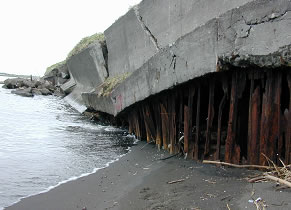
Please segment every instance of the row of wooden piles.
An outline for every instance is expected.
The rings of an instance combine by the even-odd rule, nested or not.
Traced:
[[[259,69],[253,70],[235,69],[227,72],[215,73],[189,82],[151,97],[133,107],[127,114],[129,126],[129,132],[133,133],[140,139],[145,139],[149,142],[155,142],[159,148],[163,148],[173,154],[182,152],[189,158],[200,160],[206,159],[223,161],[238,164],[254,164],[267,165],[266,159],[260,154],[262,153],[277,163],[280,157],[286,163],[291,164],[291,69]]]

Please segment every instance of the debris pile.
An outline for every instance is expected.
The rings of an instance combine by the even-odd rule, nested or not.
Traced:
[[[280,167],[276,165],[273,161],[269,159],[266,155],[262,154],[262,156],[264,156],[268,162],[269,164],[269,172],[265,172],[264,174],[260,176],[254,177],[248,180],[250,183],[266,181],[266,180],[270,180],[274,181],[278,183],[278,186],[282,185],[285,187],[290,187],[291,189],[291,165],[287,165],[280,159],[279,159],[283,167]]]

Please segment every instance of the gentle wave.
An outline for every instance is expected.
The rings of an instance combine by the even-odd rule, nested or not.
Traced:
[[[110,166],[110,164],[111,164],[120,160],[120,158],[124,157],[126,155],[130,152],[131,152],[130,147],[126,150],[128,150],[128,153],[121,155],[120,156],[120,157],[107,163],[104,167],[96,168],[95,167],[91,173],[84,173],[79,176],[74,176],[66,180],[62,181],[57,184],[53,186],[49,186],[46,190],[41,191],[41,192],[29,195],[21,198],[17,201],[8,206],[7,206],[3,208],[0,207],[0,210],[2,210],[7,207],[11,206],[18,203],[19,202],[24,199],[27,198],[38,195],[49,192],[51,190],[63,184],[65,184],[69,182],[74,181],[81,178],[91,175],[102,169],[104,169]]]
[[[136,143],[137,141],[133,135],[128,135],[124,130],[110,126],[99,125],[89,120],[77,112],[64,101],[56,97],[51,96],[47,97],[39,96],[31,98],[25,98],[11,94],[10,90],[0,89],[0,172],[0,210],[4,206],[8,206],[24,198],[46,192],[62,184],[96,172],[114,162],[131,150],[128,147]]]

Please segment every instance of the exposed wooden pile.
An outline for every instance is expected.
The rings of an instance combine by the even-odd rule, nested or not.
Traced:
[[[161,148],[168,150],[171,154],[182,153],[188,158],[196,160],[217,160],[239,165],[258,165],[267,166],[268,161],[259,154],[265,153],[274,163],[279,164],[279,157],[287,164],[291,164],[291,69],[234,69],[227,72],[214,73],[201,78],[194,79],[185,84],[177,86],[172,89],[162,92],[145,100],[126,110],[124,118],[128,120],[129,132],[135,134],[140,139],[145,139],[149,142],[155,142]]]

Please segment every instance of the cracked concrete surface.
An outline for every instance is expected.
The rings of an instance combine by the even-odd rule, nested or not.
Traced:
[[[140,23],[141,26],[146,33],[147,34],[154,45],[157,51],[157,53],[160,49],[159,45],[158,44],[157,40],[150,30],[146,25],[144,22],[142,17],[139,12],[139,6],[137,5],[133,8],[137,18]]]
[[[130,9],[125,15],[121,17],[110,27],[105,32],[109,56],[108,57],[109,77],[114,77],[121,74],[134,72],[139,68],[163,48],[174,43],[179,38],[192,31],[196,28],[204,24],[208,21],[224,13],[229,10],[240,6],[253,0],[241,0],[237,1],[229,0],[185,0],[181,1],[173,0],[143,0],[136,9]]]

